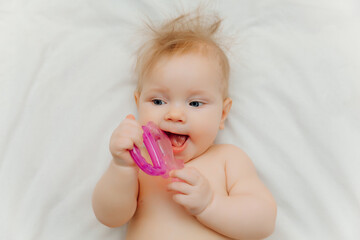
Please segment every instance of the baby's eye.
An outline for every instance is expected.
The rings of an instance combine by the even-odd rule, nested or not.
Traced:
[[[201,107],[199,106],[203,105],[203,103],[198,101],[193,101],[189,103],[190,106],[195,107]]]
[[[153,104],[158,105],[162,105],[166,103],[162,100],[158,99],[154,99],[152,100]]]

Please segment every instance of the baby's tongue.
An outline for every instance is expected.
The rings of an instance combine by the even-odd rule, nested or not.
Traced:
[[[187,136],[185,135],[181,135],[169,133],[171,134],[168,135],[171,142],[172,146],[177,147],[181,147],[185,142],[187,138]]]

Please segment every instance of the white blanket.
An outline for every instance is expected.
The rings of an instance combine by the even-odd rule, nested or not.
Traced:
[[[104,240],[124,239],[125,227],[110,229],[97,222],[91,209],[91,195],[95,184],[109,163],[108,143],[112,131],[127,114],[136,112],[132,94],[135,84],[132,73],[134,65],[134,51],[142,36],[138,31],[145,14],[156,21],[175,14],[177,8],[192,9],[199,1],[152,1],[112,0],[106,1],[84,0],[33,0],[0,1],[0,240]],[[231,66],[230,94],[233,99],[233,106],[225,129],[221,132],[217,141],[235,144],[247,152],[255,164],[261,178],[275,196],[278,206],[277,228],[269,240],[360,240],[360,6],[358,0],[291,0],[229,0],[211,2],[209,9],[216,9],[224,19],[224,31],[232,45],[229,51]]]

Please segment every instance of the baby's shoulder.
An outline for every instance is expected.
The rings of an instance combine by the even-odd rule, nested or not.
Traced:
[[[212,149],[209,149],[209,152],[224,160],[225,169],[231,172],[236,171],[249,171],[250,169],[251,173],[254,169],[254,165],[249,157],[243,150],[236,146],[232,144],[217,144],[212,146]]]
[[[223,178],[223,183],[226,184],[226,189],[230,191],[237,184],[243,184],[247,183],[249,179],[253,179],[257,177],[255,168],[251,160],[248,156],[243,150],[236,146],[231,144],[217,144],[210,147],[205,155],[208,155],[203,159],[201,159],[201,165],[198,165],[204,174],[206,173],[208,177],[212,179],[217,176],[217,180]]]
[[[232,144],[215,144],[211,146],[211,148],[207,151],[211,154],[221,155],[222,156],[229,160],[235,158],[242,158],[247,157],[247,155],[243,150],[236,146]]]
[[[194,166],[200,169],[209,169],[213,168],[218,169],[224,169],[226,162],[231,161],[232,161],[233,156],[238,156],[242,153],[241,149],[231,144],[215,144],[211,146],[205,151],[205,152],[196,158],[191,161],[187,163],[187,165],[192,166]]]
[[[220,164],[224,166],[225,169],[231,168],[235,169],[252,167],[252,162],[248,156],[243,150],[236,146],[231,144],[213,144],[202,156],[200,162],[205,162],[208,166],[213,164],[218,165]]]

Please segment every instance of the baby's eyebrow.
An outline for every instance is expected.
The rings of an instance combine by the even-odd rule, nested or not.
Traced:
[[[150,87],[146,89],[143,89],[143,90],[142,94],[145,96],[149,97],[160,96],[167,97],[168,95],[168,90],[166,88],[160,87]]]
[[[191,96],[195,96],[197,95],[202,96],[206,95],[204,96],[213,97],[214,95],[214,94],[208,91],[201,89],[193,89],[195,90],[191,90],[190,93]]]
[[[209,92],[202,89],[194,89],[189,92],[192,94],[206,94]]]

